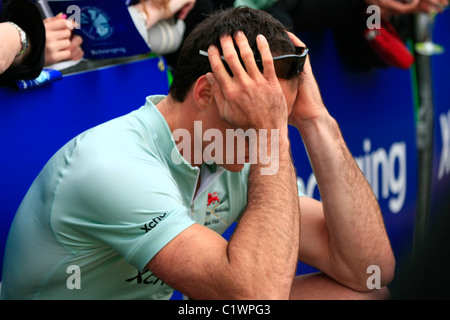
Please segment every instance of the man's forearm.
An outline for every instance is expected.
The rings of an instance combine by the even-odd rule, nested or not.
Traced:
[[[260,163],[252,165],[249,176],[248,191],[248,203],[247,208],[230,241],[228,249],[230,264],[240,266],[239,270],[248,270],[249,274],[245,276],[254,279],[248,282],[254,285],[253,291],[265,294],[270,298],[287,299],[289,294],[296,268],[299,239],[299,210],[296,183],[296,176],[290,154],[289,143],[286,137],[285,141],[280,141],[278,172],[273,175],[263,175],[260,170],[265,166]]]
[[[387,236],[379,206],[370,186],[354,160],[346,145],[336,122],[324,108],[320,116],[297,125],[300,132],[308,153],[321,195],[326,224],[329,234],[329,253],[332,264],[339,267],[339,275],[345,283],[347,279],[367,279],[366,269],[371,265],[378,265],[385,273],[386,279],[390,279],[392,270],[388,267],[384,268],[385,265],[391,266],[389,262],[393,259],[391,247]],[[365,283],[357,280],[358,285],[365,286]]]

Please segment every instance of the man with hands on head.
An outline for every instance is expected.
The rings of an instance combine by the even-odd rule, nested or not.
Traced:
[[[176,73],[168,96],[149,97],[145,106],[130,114],[89,130],[71,141],[52,158],[37,178],[21,205],[11,228],[7,244],[3,277],[2,298],[86,298],[156,299],[169,298],[174,289],[193,299],[370,299],[387,297],[386,285],[392,280],[395,262],[376,198],[347,148],[337,125],[323,104],[303,43],[267,13],[246,7],[215,12],[195,28],[183,45]],[[276,165],[277,171],[263,174],[270,164],[260,159],[245,164],[216,157],[216,164],[211,164],[204,154],[213,142],[203,137],[210,128],[222,132],[222,146],[234,145],[225,132],[241,129],[269,133],[266,143],[247,141],[244,149],[234,150],[252,160],[252,152],[266,154]],[[296,185],[297,177],[291,157],[288,124],[298,128],[308,152],[321,194],[322,202],[304,196]],[[79,265],[82,278],[82,290],[66,290],[66,268]],[[381,289],[370,290],[367,286],[367,268],[372,265],[379,266]],[[299,260],[318,268],[322,273],[296,277],[296,267]],[[180,148],[178,130],[191,134],[191,148]],[[235,220],[239,221],[230,241],[220,236]],[[203,139],[200,143],[192,143],[198,136],[199,122]],[[24,287],[14,287],[21,282]]]
[[[220,41],[223,56],[233,76],[227,71],[217,47],[211,46],[208,51],[212,72],[198,78],[192,93],[197,105],[218,110],[219,119],[233,128],[279,129],[279,171],[273,176],[260,175],[261,163],[252,164],[248,180],[248,205],[229,243],[196,225],[188,229],[170,243],[147,266],[172,285],[193,298],[273,298],[277,299],[300,298],[361,298],[386,297],[386,289],[367,293],[367,268],[371,265],[378,265],[382,271],[381,280],[383,286],[389,283],[393,276],[395,262],[377,201],[369,185],[348,150],[337,125],[324,106],[308,58],[303,73],[288,80],[279,78],[275,72],[272,55],[289,54],[274,43],[269,44],[263,34],[248,40],[256,44],[265,70],[260,72],[255,62],[255,45],[251,49],[245,36],[254,26],[248,26],[245,33],[240,30],[228,30],[229,34],[221,34]],[[322,197],[322,203],[306,197],[296,198],[296,176],[289,149],[290,143],[287,136],[288,122],[299,130],[309,155]],[[323,274],[294,277],[295,268],[299,259],[321,270]],[[169,268],[172,262],[184,266],[194,273],[184,276],[184,267],[179,273]],[[304,47],[303,43],[290,32],[285,36],[296,47]],[[235,14],[245,16],[247,9],[238,9]],[[196,248],[195,257],[189,255],[189,248]],[[200,39],[201,35],[194,32],[194,39]],[[241,64],[234,42],[240,51]],[[197,252],[207,253],[203,258]]]

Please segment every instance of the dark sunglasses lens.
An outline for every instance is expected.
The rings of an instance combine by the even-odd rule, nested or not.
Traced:
[[[295,48],[296,54],[297,55],[304,55],[304,54],[307,49],[306,47],[297,47]]]
[[[305,59],[302,57],[288,57],[277,60],[274,61],[275,70],[278,77],[284,79],[289,80],[289,79],[303,71],[303,67]]]

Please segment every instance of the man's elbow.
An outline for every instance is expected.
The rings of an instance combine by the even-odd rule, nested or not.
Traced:
[[[387,254],[383,261],[382,267],[380,267],[381,278],[381,282],[382,286],[386,286],[392,282],[394,278],[395,272],[396,261],[394,255],[391,250],[391,252]]]
[[[390,253],[388,252],[381,256],[372,263],[366,263],[359,271],[354,273],[356,275],[346,284],[353,289],[359,291],[364,292],[371,291],[375,289],[379,289],[387,286],[393,281],[395,272],[395,267],[396,263],[395,258],[391,251]]]
[[[240,279],[236,276],[235,280],[237,280],[232,288],[227,292],[228,298],[226,299],[237,300],[288,300],[290,295],[293,278],[291,279],[280,277],[270,277],[270,274],[266,279],[261,275],[255,277],[250,275]]]
[[[275,288],[270,286],[258,285],[253,286],[249,285],[244,288],[242,286],[240,292],[234,295],[233,299],[240,300],[288,300],[290,295],[291,286],[285,289],[281,285]]]

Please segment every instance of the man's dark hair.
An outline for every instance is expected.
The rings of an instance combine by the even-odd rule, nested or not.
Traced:
[[[195,28],[186,39],[180,52],[179,58],[170,92],[171,96],[177,101],[182,102],[184,101],[188,92],[199,77],[211,71],[210,64],[208,58],[199,54],[199,50],[207,51],[210,45],[215,45],[222,52],[220,44],[220,37],[223,35],[233,35],[240,30],[245,34],[254,53],[256,59],[260,59],[260,55],[256,43],[256,37],[260,34],[264,35],[267,39],[273,55],[293,54],[295,49],[282,24],[266,12],[245,7],[238,7],[240,8],[220,10],[213,13]]]

